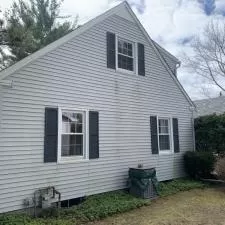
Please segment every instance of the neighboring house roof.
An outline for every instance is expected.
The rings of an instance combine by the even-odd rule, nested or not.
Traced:
[[[219,97],[207,99],[198,100],[194,101],[194,102],[196,106],[196,112],[195,117],[196,117],[213,114],[213,113],[220,114],[225,113],[225,96],[219,96]]]
[[[120,4],[109,10],[99,16],[98,16],[81,26],[70,33],[55,41],[43,48],[30,55],[23,59],[6,69],[1,72],[0,73],[0,84],[3,79],[22,68],[26,65],[51,51],[52,51],[63,44],[69,41],[78,35],[82,33],[96,24],[102,21],[112,15],[125,9],[124,14],[128,13],[137,24],[144,35],[147,39],[161,61],[162,63],[169,73],[174,81],[177,85],[188,101],[190,105],[195,107],[194,103],[192,101],[172,71],[162,54],[162,53],[166,53],[167,55],[171,57],[179,64],[179,60],[175,57],[173,56],[151,39],[150,37],[126,1],[125,1]]]

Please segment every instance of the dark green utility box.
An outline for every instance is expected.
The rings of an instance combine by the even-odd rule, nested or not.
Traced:
[[[135,195],[133,196],[140,197],[146,199],[152,199],[157,197],[158,195],[158,191],[157,193],[158,187],[158,183],[156,175],[156,171],[155,168],[129,168],[129,188],[130,194]]]

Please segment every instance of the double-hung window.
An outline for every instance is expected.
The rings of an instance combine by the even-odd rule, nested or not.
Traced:
[[[60,150],[61,153],[60,158],[66,158],[70,157],[83,158],[85,157],[85,113],[80,111],[61,110],[61,115],[60,121],[61,129],[60,137],[61,141],[61,146],[59,146],[61,151]]]
[[[117,47],[117,65],[119,69],[122,69],[130,71],[134,71],[134,43],[124,40],[120,38],[118,38]]]
[[[164,118],[158,118],[158,135],[159,151],[163,152],[167,152],[172,150],[171,143],[171,126],[170,122],[171,123],[170,119]]]

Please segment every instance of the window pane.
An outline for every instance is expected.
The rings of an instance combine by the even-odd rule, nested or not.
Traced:
[[[159,129],[159,133],[164,133],[165,134],[169,133],[168,127],[164,126],[160,126]]]
[[[124,69],[131,71],[133,71],[133,58],[127,57],[122,55],[118,55],[118,67]]]
[[[76,124],[77,123],[70,123],[70,133],[75,133],[75,132],[76,128],[75,130]]]
[[[64,156],[82,156],[83,154],[83,135],[62,135],[61,144],[61,155]]]
[[[131,50],[132,52],[132,44],[130,43],[128,43],[128,50]]]
[[[128,55],[131,56],[132,56],[132,50],[128,50]]]
[[[170,150],[170,139],[169,135],[159,135],[159,140],[160,150]]]
[[[118,42],[118,52],[121,53],[122,53],[122,44],[120,40]]]
[[[159,126],[168,126],[168,119],[159,119]]]
[[[82,133],[82,125],[83,124],[80,123],[76,124],[76,133]]]
[[[132,57],[133,55],[133,45],[130,43],[122,40],[118,40],[118,53],[119,53],[130,56]]]
[[[82,113],[64,112],[62,112],[62,133],[82,133],[82,127],[83,117]]]
[[[159,133],[165,134],[169,134],[169,120],[167,119],[159,119]]]
[[[70,123],[66,122],[62,122],[62,132],[65,133],[70,133]]]

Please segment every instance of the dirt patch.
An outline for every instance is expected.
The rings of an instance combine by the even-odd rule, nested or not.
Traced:
[[[127,213],[125,213],[108,218],[104,220],[90,223],[87,225],[225,225],[225,190],[216,188],[211,189],[203,189],[193,190],[185,192],[179,193],[175,195],[164,198],[158,199],[152,202],[150,206],[140,208]]]

